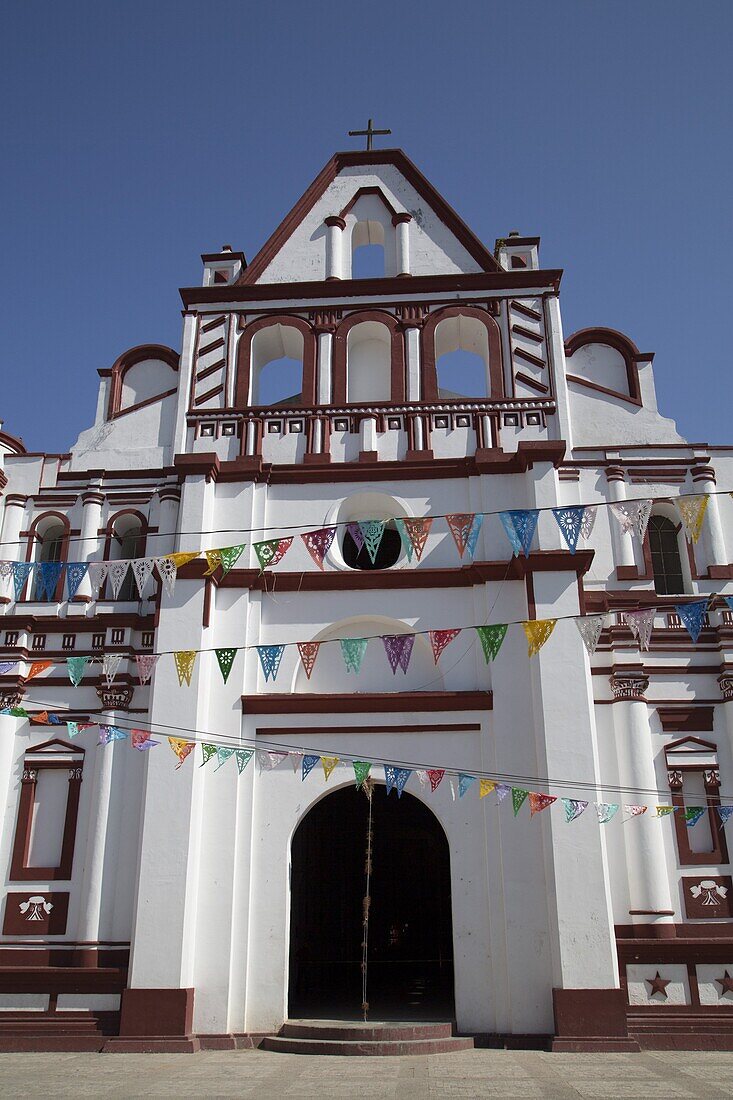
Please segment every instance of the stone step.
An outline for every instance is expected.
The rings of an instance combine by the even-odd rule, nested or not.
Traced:
[[[279,1031],[280,1037],[345,1041],[391,1041],[450,1038],[454,1035],[451,1022],[378,1022],[368,1023],[334,1020],[287,1020]]]
[[[297,1038],[279,1035],[266,1037],[260,1045],[260,1049],[294,1054],[344,1056],[384,1056],[417,1055],[450,1053],[473,1049],[474,1043],[472,1038],[450,1037],[415,1039],[383,1040],[323,1039]]]

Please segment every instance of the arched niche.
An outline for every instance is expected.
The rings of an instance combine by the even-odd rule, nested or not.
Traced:
[[[70,526],[68,518],[59,512],[47,512],[37,517],[30,529],[29,536],[28,560],[38,563],[62,563],[68,560]],[[37,570],[29,598],[35,601],[60,601],[63,597],[64,580],[63,573],[59,578],[53,596],[49,596],[43,588],[39,571]]]
[[[387,521],[385,531],[393,531],[400,539],[393,521],[398,518],[409,518],[411,514],[404,502],[389,494],[375,491],[356,492],[345,498],[330,514],[328,523],[337,525],[337,534],[329,552],[329,562],[337,568],[346,569],[354,568],[353,563],[348,560],[347,540],[350,538],[347,527],[349,523],[374,519]],[[389,566],[385,565],[380,568],[394,567],[406,563],[406,556],[400,542],[400,551]]]
[[[309,640],[323,642],[309,681],[300,661],[295,671],[292,691],[300,693],[379,693],[389,691],[417,691],[428,687],[432,690],[443,690],[443,676],[435,665],[427,635],[416,635],[407,674],[400,669],[393,675],[387,657],[384,645],[379,636],[411,633],[414,627],[398,619],[379,615],[361,615],[342,620],[323,629]],[[359,674],[347,672],[338,639],[370,637]]]
[[[335,332],[333,352],[333,399],[335,404],[358,403],[388,404],[404,401],[405,390],[404,369],[404,342],[395,316],[378,310],[369,310],[349,315],[340,324]]]
[[[145,556],[147,529],[147,519],[143,514],[131,509],[115,513],[109,520],[106,531],[105,560],[112,561],[131,560]],[[132,570],[128,572],[120,588],[117,600],[122,601],[136,601],[140,597]],[[105,585],[106,598],[112,598],[111,590]]]
[[[148,344],[129,349],[118,358],[109,371],[110,383],[107,413],[108,420],[175,394],[178,385],[179,355],[174,350],[164,345]]]
[[[437,383],[440,399],[453,399],[465,397],[485,399],[490,396],[489,345],[488,330],[479,318],[459,313],[439,321],[434,333]]]
[[[291,403],[307,407],[315,404],[315,371],[316,353],[315,336],[309,323],[296,316],[285,315],[274,317],[263,317],[246,326],[239,340],[237,355],[237,371],[235,391],[235,404],[237,408],[260,405],[258,393],[261,373],[269,363],[282,359],[299,360],[302,364],[302,377],[296,391],[289,395],[297,399]],[[283,403],[279,398],[273,403]]]
[[[423,328],[422,353],[423,392],[425,401],[451,400],[440,396],[436,363],[439,356],[460,349],[480,356],[485,366],[485,397],[496,399],[504,396],[501,336],[497,321],[486,311],[476,307],[453,306],[430,315]],[[461,400],[466,399],[459,393],[454,399]]]
[[[453,930],[449,841],[439,819],[425,803],[405,790],[399,798],[377,780],[369,797],[352,783],[327,793],[310,806],[294,831],[290,847],[290,931],[288,1009],[290,1018],[334,1017],[359,1018],[362,1000],[362,960],[365,845],[371,810],[371,876],[366,988],[372,1018],[452,1019],[454,1014]]]
[[[681,519],[673,504],[664,502],[656,502],[649,520],[644,541],[644,554],[647,571],[653,579],[656,592],[661,595],[678,595],[692,592],[692,573],[690,556]]]
[[[642,405],[638,363],[651,361],[652,354],[642,354],[633,342],[625,334],[609,328],[595,327],[580,330],[569,337],[564,344],[568,379],[580,385],[620,398],[637,405]]]

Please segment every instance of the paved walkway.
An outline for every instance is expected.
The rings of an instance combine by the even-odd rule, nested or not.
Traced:
[[[185,1097],[252,1096],[262,1100],[289,1098],[369,1097],[414,1100],[436,1097],[497,1097],[612,1100],[663,1098],[705,1098],[709,1100],[733,1096],[733,1053],[662,1053],[581,1055],[479,1050],[456,1054],[393,1058],[311,1057],[255,1051],[205,1052],[194,1055],[0,1054],[0,1097],[48,1097]]]

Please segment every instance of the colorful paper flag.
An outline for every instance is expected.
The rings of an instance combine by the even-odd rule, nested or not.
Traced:
[[[478,512],[474,517],[466,543],[466,548],[471,558],[475,557],[479,536],[482,528],[484,516]]]
[[[531,816],[541,812],[553,804],[557,800],[556,796],[552,796],[539,792],[530,792],[528,796],[528,800],[530,808]]]
[[[325,780],[327,781],[333,771],[339,762],[339,758],[336,756],[321,756],[321,762],[323,769]]]
[[[656,815],[658,818],[667,816],[670,814],[674,813],[676,809],[674,805],[656,805]]]
[[[480,626],[475,628],[478,633],[486,663],[495,659],[500,649],[506,635],[508,628],[506,624],[496,624],[489,626]]]
[[[118,599],[124,581],[127,575],[130,564],[130,560],[116,560],[108,563],[107,570],[107,576],[114,599]]]
[[[581,506],[553,508],[552,512],[569,549],[571,553],[575,553],[582,528],[585,508]]]
[[[708,505],[709,497],[705,495],[698,495],[694,496],[681,496],[677,498],[676,503],[684,524],[688,540],[696,544],[701,533],[704,516]]]
[[[319,763],[320,759],[319,755],[315,754],[303,755],[302,764],[301,778],[304,782],[305,779],[310,773],[315,766]]]
[[[17,562],[13,564],[13,580],[15,601],[19,601],[24,587],[30,574],[35,568],[35,563],[29,562]]]
[[[218,770],[233,756],[235,751],[234,748],[224,747],[219,746],[216,751],[217,757],[217,766],[214,771]]]
[[[124,731],[113,725],[100,725],[98,743],[101,744],[108,744],[120,740],[124,740],[128,738],[128,734]]]
[[[300,536],[312,558],[321,570],[323,570],[323,563],[326,554],[330,548],[336,532],[336,526],[319,529],[315,531],[303,533]]]
[[[248,749],[235,749],[235,758],[237,765],[239,775],[241,775],[244,769],[247,765],[254,754],[254,750]]]
[[[563,807],[564,807],[566,823],[570,823],[578,817],[584,812],[588,805],[588,801],[565,798],[562,798]]]
[[[112,653],[103,655],[102,664],[102,673],[105,683],[108,688],[113,684],[124,654]]]
[[[705,623],[705,619],[708,601],[705,599],[683,604],[675,605],[675,610],[684,626],[687,630],[694,643],[697,643],[700,634]]]
[[[140,685],[144,685],[150,682],[152,673],[159,658],[157,654],[138,654],[135,657]]]
[[[597,513],[597,506],[585,506],[584,513],[581,523],[581,535],[586,541],[590,538],[595,524]]]
[[[297,643],[301,660],[307,679],[310,679],[319,651],[321,643],[317,641],[312,642],[301,642]]]
[[[153,739],[147,730],[132,729],[130,734],[131,738],[132,747],[139,751],[146,751],[161,743]]]
[[[143,599],[146,585],[153,569],[154,563],[154,559],[146,557],[130,560],[129,567],[134,577],[139,597]]]
[[[342,654],[347,672],[359,673],[367,647],[368,639],[364,638],[345,638],[340,640],[340,645]]]
[[[685,809],[684,816],[685,823],[689,827],[693,827],[705,813],[707,807],[689,807]]]
[[[430,784],[432,793],[434,793],[444,777],[445,773],[445,769],[428,769],[427,774]]]
[[[511,787],[513,814],[516,817],[519,811],[527,798],[529,794],[529,790],[513,787]]]
[[[476,780],[476,776],[459,772],[458,783],[458,789],[459,797],[463,797],[471,786]]]
[[[220,561],[222,568],[222,576],[224,576],[231,570],[238,560],[245,548],[246,544],[240,544],[219,549]]]
[[[722,825],[725,826],[733,814],[733,805],[718,805],[717,809]]]
[[[214,744],[206,743],[202,743],[201,747],[202,749],[202,762],[200,766],[201,767],[205,766],[217,753],[217,748]]]
[[[433,517],[417,518],[405,518],[395,518],[395,525],[400,535],[408,560],[411,560],[413,551],[418,561],[421,559],[433,521]]]
[[[363,761],[353,761],[353,765],[355,776],[356,787],[360,788],[364,785],[369,775],[372,765],[371,763]]]
[[[177,576],[177,569],[175,561],[172,555],[160,558],[157,558],[155,562],[160,579],[168,596],[172,596],[174,591],[175,583]]]
[[[639,539],[643,541],[654,502],[650,500],[610,502],[611,513],[619,523],[624,533],[636,533]]]
[[[624,805],[624,812],[631,817],[637,817],[646,813],[648,807],[645,805],[639,805],[635,804],[633,805]]]
[[[70,680],[74,687],[78,686],[81,681],[87,664],[91,658],[87,656],[75,656],[66,658],[67,667]]]
[[[254,543],[253,546],[259,562],[261,573],[265,568],[278,564],[282,559],[292,544],[293,536],[288,538],[272,539]]]
[[[0,675],[6,675],[12,671],[19,663],[17,660],[12,661],[6,661],[0,662]]]
[[[434,657],[434,661],[437,666],[439,658],[446,646],[460,634],[460,629],[445,629],[441,630],[429,631],[429,637]]]
[[[383,635],[382,639],[389,663],[393,673],[395,675],[399,666],[406,675],[415,639],[414,634],[403,634],[401,635]]]
[[[619,808],[619,804],[615,804],[595,803],[599,824],[605,824],[609,822],[617,812]]]
[[[178,552],[174,552],[166,556],[173,562],[173,563],[177,571],[191,561],[199,557],[201,552],[197,549],[196,551]],[[217,560],[217,566],[219,563]]]
[[[285,645],[260,645],[256,647],[266,683],[270,678],[273,682],[276,680]]]
[[[556,619],[547,619],[543,620],[535,620],[523,621],[522,624],[527,638],[528,646],[528,655],[530,658],[536,655],[552,634],[557,621]]]
[[[190,687],[191,679],[197,654],[196,651],[176,651],[174,654],[175,665],[179,681],[179,686],[183,686],[184,682]]]
[[[479,799],[486,797],[490,793],[496,789],[496,782],[490,779],[481,778],[479,782]]]
[[[215,649],[215,653],[220,671],[224,682],[226,684],[230,674],[237,651],[236,647],[230,647],[226,648],[219,648]]]
[[[412,773],[412,769],[409,769],[384,765],[386,790],[387,795],[393,788],[397,790],[398,798],[401,797],[402,792],[409,778]]]
[[[525,557],[529,556],[531,545],[539,517],[539,509],[511,509],[499,513],[499,517],[515,556],[523,553]]]
[[[446,521],[457,548],[460,557],[463,558],[465,552],[468,546],[476,517],[475,513],[455,514],[446,515]]]
[[[623,612],[621,616],[622,620],[628,627],[637,641],[641,650],[648,650],[654,623],[655,608],[645,608],[641,609]]]
[[[38,661],[33,661],[31,665],[28,673],[25,679],[29,681],[44,671],[52,666],[53,662],[49,660],[42,660]]]
[[[177,757],[179,762],[176,766],[176,771],[180,768],[188,756],[195,749],[195,743],[169,736],[168,741],[172,750]]]
[[[64,564],[60,562],[48,561],[38,563],[36,572],[38,587],[41,597],[51,601],[55,599],[55,595],[59,579],[64,568]]]
[[[578,616],[573,619],[579,632],[589,656],[593,657],[606,621],[606,614],[583,616]]]
[[[108,570],[108,563],[104,562],[90,562],[88,566],[88,575],[90,582],[92,597],[97,600],[101,588],[106,578]]]
[[[379,520],[373,519],[371,520],[359,521],[359,528],[362,534],[369,558],[372,564],[374,564],[381,544],[386,523],[386,520]]]
[[[66,577],[67,595],[69,600],[73,599],[88,571],[88,564],[81,562],[71,562],[66,564]]]

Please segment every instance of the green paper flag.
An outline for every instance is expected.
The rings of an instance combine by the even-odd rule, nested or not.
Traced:
[[[226,575],[240,557],[247,544],[240,544],[240,545],[219,549],[220,558],[221,556],[222,575]]]
[[[86,665],[91,658],[87,656],[76,656],[66,658],[69,677],[72,683],[75,687],[79,685],[83,676]]]
[[[353,672],[358,674],[367,648],[367,639],[361,638],[355,638],[353,639],[340,639],[340,645],[347,672]]]
[[[496,658],[508,629],[506,624],[498,624],[496,625],[476,627],[481,643],[486,663]]]
[[[237,651],[236,648],[217,648],[215,653],[225,685],[230,674],[235,656]]]
[[[371,768],[371,763],[360,761],[353,761],[353,766],[355,775],[355,779],[357,787],[362,787],[368,776]]]
[[[212,757],[216,755],[217,750],[215,745],[204,743],[203,742],[202,747],[203,760],[200,766],[204,766]]]
[[[254,750],[248,750],[237,749],[235,752],[235,757],[237,764],[239,774],[241,774],[251,758],[253,757]]]
[[[275,557],[280,541],[279,539],[274,539],[254,543],[253,547],[255,551],[262,571],[272,562]]]
[[[512,787],[511,789],[512,797],[512,801],[514,816],[516,816],[527,798],[529,793],[528,790]]]

